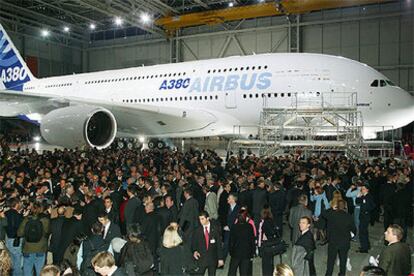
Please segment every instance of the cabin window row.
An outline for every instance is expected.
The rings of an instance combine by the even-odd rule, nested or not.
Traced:
[[[208,96],[187,96],[175,97],[157,98],[137,99],[123,99],[122,102],[127,103],[139,103],[158,102],[178,101],[205,100],[218,100],[218,95],[212,95]]]
[[[243,94],[243,98],[257,98],[261,97],[263,98],[265,97],[270,98],[275,97],[273,98],[280,97],[286,97],[284,96],[291,97],[292,95],[292,93],[288,92],[290,93],[267,93],[259,94],[260,93],[253,94]]]
[[[251,66],[231,68],[217,69],[211,69],[207,71],[208,74],[213,73],[219,73],[223,72],[223,73],[227,72],[231,72],[254,70],[259,70],[266,69],[269,67],[266,65],[262,66]]]
[[[59,87],[72,86],[72,83],[66,83],[62,84],[56,84],[46,85],[45,88],[50,88]]]
[[[186,72],[180,73],[182,72],[178,73],[158,74],[153,75],[141,76],[128,77],[111,79],[96,80],[90,81],[86,81],[85,84],[91,84],[106,83],[113,82],[128,81],[145,79],[162,78],[168,77],[185,76],[186,74]]]

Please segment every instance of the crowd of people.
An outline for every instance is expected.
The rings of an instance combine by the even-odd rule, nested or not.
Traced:
[[[66,275],[205,275],[213,275],[228,262],[228,275],[309,275],[316,275],[314,254],[317,246],[327,244],[327,262],[326,275],[332,275],[336,258],[340,260],[340,275],[345,275],[349,264],[348,252],[352,241],[359,242],[361,255],[370,251],[369,227],[383,219],[386,247],[374,266],[365,268],[395,275],[408,275],[411,271],[411,255],[409,246],[405,242],[408,228],[412,225],[412,202],[413,187],[411,162],[392,158],[384,160],[379,158],[369,161],[351,160],[341,155],[324,154],[307,158],[297,155],[261,158],[253,155],[230,156],[224,161],[212,150],[173,151],[168,149],[139,151],[124,149],[55,150],[38,153],[32,150],[11,151],[3,146],[1,153],[0,180],[0,275]],[[275,268],[276,255],[284,253],[288,245],[292,247],[291,258]],[[261,271],[254,271],[252,261],[256,257],[261,259]],[[282,241],[287,235],[290,240]]]

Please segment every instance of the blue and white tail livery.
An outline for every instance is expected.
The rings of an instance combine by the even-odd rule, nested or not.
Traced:
[[[15,47],[7,34],[2,26],[0,24],[0,89],[5,89],[17,91],[23,91],[23,84],[34,79],[34,78],[26,64]]]

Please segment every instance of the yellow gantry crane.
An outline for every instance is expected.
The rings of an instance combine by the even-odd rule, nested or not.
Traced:
[[[177,15],[171,15],[162,17],[155,21],[155,24],[165,29],[168,33],[172,33],[176,30],[181,28],[202,25],[209,25],[218,24],[229,21],[281,15],[300,14],[318,10],[347,7],[395,1],[396,0],[281,0],[242,6],[236,6],[229,8]]]

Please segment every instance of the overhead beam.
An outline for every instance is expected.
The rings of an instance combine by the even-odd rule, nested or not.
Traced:
[[[395,1],[396,0],[311,0],[282,0],[278,2],[273,1],[269,2],[228,8],[217,10],[212,10],[186,14],[179,16],[169,16],[163,17],[155,21],[155,24],[171,32],[176,30],[182,28],[200,25],[209,25],[220,24],[227,21],[232,21],[244,19],[248,19],[262,17],[267,17],[288,14],[300,14],[317,10],[346,7]]]
[[[193,0],[193,2],[201,6],[206,9],[207,9],[211,8],[205,3],[201,0]]]
[[[51,17],[45,15],[38,12],[33,11],[23,7],[12,4],[3,0],[0,0],[0,2],[2,6],[2,8],[8,9],[15,13],[18,12],[22,13],[25,16],[30,15],[37,19],[42,19],[49,22],[53,22],[53,24],[57,24],[61,26],[67,25],[68,23],[64,21]],[[75,25],[73,29],[75,29],[81,33],[83,32],[82,28],[76,26]]]
[[[180,13],[179,12],[178,10],[166,4],[160,0],[153,0],[153,2],[154,2],[168,10],[176,14]]]
[[[41,4],[50,8],[58,10],[68,15],[79,18],[80,19],[84,20],[88,22],[93,21],[93,19],[87,17],[75,12],[70,11],[66,9],[60,7],[56,5],[54,5],[42,0],[34,0],[37,2]]]
[[[0,16],[2,21],[6,21],[16,25],[25,26],[23,27],[35,30],[41,27],[41,25],[37,22],[36,21],[25,18],[21,18],[17,21],[13,19],[8,18],[4,17],[10,15],[0,10]],[[71,40],[79,42],[81,44],[82,44],[86,42],[82,39],[76,38],[78,37],[64,35],[59,33],[57,29],[52,27],[51,29],[55,31],[51,37],[59,37],[64,40],[70,41]],[[36,37],[36,36],[32,35],[26,35],[25,33],[25,36],[35,37],[35,38],[40,39],[40,35]],[[7,32],[12,32],[14,31],[7,30]],[[17,33],[21,33],[19,32],[14,32]]]

